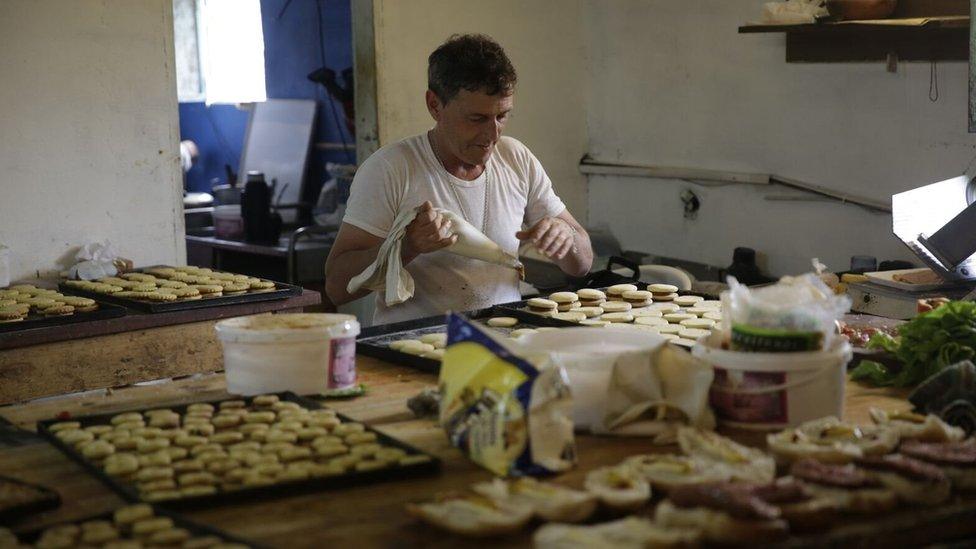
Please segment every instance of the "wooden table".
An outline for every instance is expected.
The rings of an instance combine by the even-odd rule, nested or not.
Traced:
[[[424,527],[405,515],[404,503],[428,499],[439,492],[464,489],[471,483],[488,479],[492,476],[469,461],[447,443],[444,433],[429,419],[415,419],[405,406],[405,399],[436,383],[436,377],[362,356],[358,358],[359,377],[369,388],[368,394],[357,399],[331,402],[333,408],[443,458],[443,472],[434,476],[239,504],[189,512],[186,516],[251,540],[277,547],[425,547],[464,547],[472,542]],[[15,525],[27,530],[62,520],[78,519],[112,509],[123,502],[98,481],[45,442],[0,450],[0,472],[58,488],[66,503],[60,508]],[[226,396],[223,375],[216,374],[147,387],[129,387],[109,395],[74,396],[0,408],[0,415],[16,424],[30,429],[36,420],[52,417],[60,411],[87,414],[198,401]],[[588,470],[599,466],[615,464],[632,454],[663,450],[642,439],[578,436],[579,467],[555,480],[578,488]],[[870,405],[899,410],[909,408],[904,393],[885,389],[869,389],[849,383],[845,417],[856,422],[869,422],[867,411]],[[910,543],[917,540],[897,530],[910,522],[915,511],[907,510],[888,518],[876,542],[895,541]],[[975,521],[958,521],[958,510],[952,510],[940,532],[956,535],[973,530]],[[478,542],[478,546],[529,546],[531,528],[518,536]]]
[[[123,385],[143,381],[222,370],[223,358],[213,327],[219,319],[272,312],[300,312],[304,308],[322,303],[319,292],[305,290],[302,294],[283,299],[156,313],[145,313],[130,309],[124,317],[0,333],[0,405],[41,397]]]

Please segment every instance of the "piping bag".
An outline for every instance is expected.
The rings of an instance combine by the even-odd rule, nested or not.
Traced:
[[[385,304],[389,306],[405,302],[413,296],[415,288],[413,278],[403,266],[401,257],[402,243],[406,228],[416,216],[420,206],[402,211],[394,221],[393,225],[386,239],[381,246],[375,261],[362,272],[351,279],[347,286],[347,291],[351,294],[363,289],[374,291],[382,291]],[[459,239],[444,251],[515,269],[519,274],[519,279],[524,279],[524,267],[515,255],[508,253],[476,228],[454,212],[439,208],[433,209],[452,222],[452,234],[457,235]]]

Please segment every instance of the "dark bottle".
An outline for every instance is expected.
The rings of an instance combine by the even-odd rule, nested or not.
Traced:
[[[244,224],[245,240],[258,243],[277,244],[279,239],[281,227],[281,216],[271,212],[272,196],[272,190],[265,181],[263,173],[255,171],[248,172],[244,190],[241,197],[241,210]]]
[[[756,263],[756,253],[754,249],[743,247],[736,247],[733,253],[733,263],[725,270],[725,275],[734,276],[738,282],[747,285],[754,285],[766,283],[774,281],[774,279],[767,277],[761,273]]]

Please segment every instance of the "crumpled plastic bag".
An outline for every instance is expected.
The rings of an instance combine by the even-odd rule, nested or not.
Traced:
[[[448,343],[440,371],[439,383],[441,395],[439,421],[452,445],[460,449],[474,462],[499,476],[549,475],[568,470],[576,463],[576,449],[571,416],[572,400],[564,369],[555,364],[546,364],[546,355],[524,357],[514,354],[508,346],[488,330],[455,313],[448,316]]]
[[[102,242],[92,242],[84,245],[76,254],[76,264],[69,268],[65,275],[68,279],[92,280],[115,275],[119,272],[115,262],[120,257],[114,245],[110,241],[106,240]]]
[[[739,351],[782,352],[812,351],[831,348],[836,332],[836,322],[852,307],[849,296],[835,294],[816,273],[808,273],[797,277],[785,276],[773,285],[751,288],[741,284],[733,277],[728,277],[729,290],[722,294],[723,325],[730,331],[731,350]]]
[[[708,405],[708,391],[714,376],[711,367],[682,350],[666,344],[666,340],[654,334],[611,328],[577,328],[521,336],[514,346],[514,351],[526,355],[547,354],[549,362],[566,370],[573,396],[573,418],[575,431],[606,435],[651,437],[655,444],[674,443],[678,427],[688,425],[704,429],[714,429],[715,419]]]

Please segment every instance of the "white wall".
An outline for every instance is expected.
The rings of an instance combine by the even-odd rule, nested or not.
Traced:
[[[523,141],[539,158],[553,181],[556,190],[572,213],[582,220],[586,217],[586,179],[578,172],[578,163],[586,148],[585,114],[583,110],[585,70],[582,6],[579,0],[493,0],[489,2],[474,0],[375,0],[373,4],[377,85],[377,102],[380,146],[425,131],[433,124],[424,102],[427,56],[451,34],[473,32],[491,34],[505,49],[519,73],[514,113],[505,133]]]
[[[929,100],[929,63],[901,63],[896,74],[887,73],[883,63],[831,64],[786,64],[783,35],[738,35],[736,26],[757,18],[763,0],[703,0],[689,3],[669,0],[587,0],[583,13],[589,61],[587,111],[591,154],[599,159],[634,163],[772,173],[886,201],[895,192],[958,175],[976,153],[976,137],[967,134],[967,64],[960,62],[938,64],[940,99],[934,103]],[[608,223],[625,247],[720,265],[729,265],[733,246],[746,244],[768,255],[768,269],[777,275],[808,270],[810,257],[818,256],[834,269],[846,269],[851,254],[871,254],[879,258],[912,257],[890,233],[890,217],[849,206],[823,202],[769,202],[763,196],[796,194],[785,189],[736,186],[707,188],[681,181],[595,176],[589,182],[589,223]],[[683,220],[679,192],[691,187],[704,201],[697,220]]]
[[[171,0],[3,0],[0,4],[0,242],[12,248],[13,279],[33,277],[37,271],[61,268],[58,262],[72,256],[77,247],[88,241],[110,239],[123,255],[138,264],[185,262],[185,254],[178,147],[179,135],[174,69],[172,11]]]

